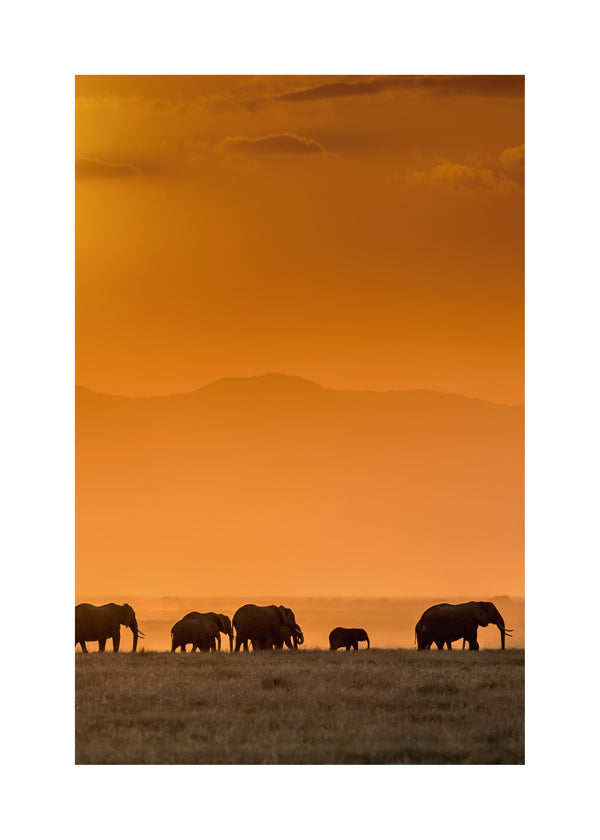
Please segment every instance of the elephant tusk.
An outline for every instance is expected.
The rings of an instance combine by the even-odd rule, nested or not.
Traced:
[[[144,638],[145,638],[145,632],[144,634],[139,628],[137,632],[139,637]]]

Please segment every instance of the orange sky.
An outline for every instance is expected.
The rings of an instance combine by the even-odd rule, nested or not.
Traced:
[[[254,375],[273,370],[309,378],[332,388],[430,388],[514,404],[523,402],[523,177],[524,109],[522,77],[191,77],[79,76],[76,85],[77,382],[102,392],[129,395],[167,394],[192,390],[220,377]]]
[[[522,77],[193,77],[79,76],[76,82],[76,382],[99,393],[136,397],[187,393],[224,377],[255,377],[272,371],[316,382],[328,389],[375,390],[429,389],[509,405],[523,404],[523,180],[524,106]],[[97,401],[81,392],[77,412],[77,586],[80,593],[178,594],[191,591],[237,594],[295,590],[304,595],[410,595],[446,591],[468,595],[523,594],[522,414],[469,402],[388,406],[370,400],[348,409],[339,397],[313,395],[291,412],[286,380],[267,380],[278,421],[259,415],[236,386],[213,405],[211,391],[190,408],[194,422],[173,403]]]

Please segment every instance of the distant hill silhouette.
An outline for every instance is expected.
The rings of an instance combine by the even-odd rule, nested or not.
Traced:
[[[163,397],[136,398],[102,395],[78,386],[76,400],[78,582],[85,588],[119,580],[119,588],[144,593],[274,591],[351,595],[408,595],[426,591],[522,591],[523,515],[523,407],[495,404],[458,395],[419,390],[382,392],[330,390],[308,380],[273,373],[258,377],[221,379],[193,392]]]

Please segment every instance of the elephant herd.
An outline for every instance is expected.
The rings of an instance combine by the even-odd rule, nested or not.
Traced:
[[[296,649],[304,643],[304,636],[292,610],[285,606],[245,604],[236,611],[232,621],[225,614],[190,612],[174,624],[171,630],[171,653],[179,648],[184,653],[190,643],[193,651],[221,651],[221,633],[229,637],[229,650],[234,651],[234,630],[235,634],[235,651],[246,650],[268,650],[286,647]],[[477,631],[479,626],[497,625],[501,634],[501,648],[505,649],[505,637],[512,632],[506,629],[503,618],[493,603],[472,601],[461,604],[438,604],[427,609],[416,624],[415,635],[418,650],[429,650],[434,643],[440,651],[445,645],[450,651],[453,642],[460,639],[469,644],[469,650],[478,650]],[[86,642],[98,642],[100,652],[105,650],[106,641],[111,638],[115,653],[119,650],[121,625],[131,629],[133,636],[133,652],[137,649],[138,637],[144,637],[138,626],[134,610],[129,604],[110,603],[100,606],[80,604],[75,607],[75,645],[80,644],[82,652],[87,652]],[[370,641],[365,629],[336,627],[329,633],[329,646],[331,650],[346,649],[358,650],[358,642],[365,641],[370,648]]]

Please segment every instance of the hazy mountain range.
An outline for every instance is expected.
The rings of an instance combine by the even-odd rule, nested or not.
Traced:
[[[76,395],[77,585],[79,590],[125,590],[153,596],[197,592],[292,591],[307,595],[412,595],[434,591],[523,593],[523,407],[494,404],[457,395],[423,391],[335,391],[296,377],[269,374],[252,378],[219,380],[190,393],[163,397],[133,398],[103,395],[78,386]]]

